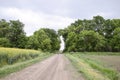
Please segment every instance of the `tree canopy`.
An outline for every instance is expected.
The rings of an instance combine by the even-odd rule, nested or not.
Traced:
[[[120,19],[105,19],[101,16],[94,16],[93,19],[89,20],[86,19],[82,20],[79,19],[70,25],[66,28],[64,29],[60,29],[58,32],[60,36],[61,34],[64,38],[65,44],[66,42],[65,51],[120,51],[120,29],[119,31],[120,25]]]
[[[59,46],[60,42],[57,34],[56,31],[55,31],[52,29],[44,28],[42,28],[37,31],[35,31],[33,35],[29,37],[28,43],[27,46],[28,44],[27,48],[35,49],[39,49],[45,51],[52,51],[59,50],[60,46],[60,44]]]
[[[24,24],[18,20],[13,20],[7,21],[3,19],[0,20],[0,47],[9,47],[24,48],[35,49],[45,51],[54,51],[59,50],[60,46],[60,41],[59,36],[62,35],[64,39],[65,43],[65,51],[75,51],[73,52],[84,51],[120,51],[120,19],[105,19],[101,16],[94,16],[93,19],[89,20],[86,19],[82,20],[79,19],[73,23],[68,26],[67,28],[63,29],[59,29],[57,34],[57,32],[55,30],[47,28],[42,28],[34,32],[34,34],[30,36],[26,36],[26,34],[24,31]]]
[[[26,36],[26,32],[25,34],[23,27],[24,29],[24,24],[18,20],[11,20],[7,22],[6,20],[2,19],[0,21],[0,46],[5,47],[10,47],[23,48],[38,49],[42,50],[43,51],[52,51],[59,50],[60,44],[59,46],[60,42],[57,32],[55,30],[46,28],[39,29],[39,30],[34,32],[34,34],[28,37]]]

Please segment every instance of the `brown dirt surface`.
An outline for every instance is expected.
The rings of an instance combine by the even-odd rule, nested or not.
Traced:
[[[73,67],[68,59],[62,54],[57,54],[53,55],[52,57],[50,57],[43,61],[35,64],[24,69],[20,71],[13,73],[2,79],[0,79],[1,80],[84,80],[84,79],[81,74],[77,72],[77,70]]]
[[[111,55],[101,56],[103,55],[96,56],[98,55],[95,55],[91,56],[86,56],[92,59],[98,60],[104,63],[105,63],[105,65],[113,68],[120,72],[120,56]]]

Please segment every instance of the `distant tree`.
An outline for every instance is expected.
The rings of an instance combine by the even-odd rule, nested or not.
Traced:
[[[116,34],[115,35],[116,29],[120,28],[120,19],[105,19],[101,16],[97,15],[99,16],[94,16],[93,19],[89,20],[85,19],[84,20],[80,20],[80,19],[76,21],[70,25],[66,28],[65,29],[61,29],[57,32],[64,37],[64,40],[66,44],[65,50],[68,51],[119,51],[119,36],[120,35]],[[119,32],[118,30],[117,32]]]
[[[44,28],[42,28],[37,31],[35,31],[33,35],[29,37],[27,43],[26,48],[37,49],[39,49],[43,51],[50,51],[50,52],[54,51],[59,50],[60,46],[60,42],[58,37],[59,37],[57,33],[55,33],[57,32],[52,29]]]
[[[1,19],[0,22],[0,36],[1,38],[6,37],[7,33],[8,35],[8,29],[9,31],[8,26],[9,28],[9,23],[7,22],[5,21],[7,20]]]
[[[60,42],[58,37],[59,37],[55,30],[47,28],[43,28],[43,29],[49,38],[50,38],[51,42],[51,49],[52,51],[57,50],[59,50],[60,46]]]
[[[113,51],[120,51],[120,27],[118,28],[116,28],[113,32],[113,37],[110,42],[113,49]]]
[[[102,51],[103,47],[104,49],[105,42],[105,38],[97,32],[95,32],[91,30],[89,31],[86,30],[82,31],[79,35],[79,43],[80,41],[79,45],[82,46],[79,48],[83,50],[81,51]]]
[[[76,44],[77,36],[75,32],[70,32],[68,35],[67,39],[66,40],[66,46],[65,44],[66,49],[64,50],[69,51],[74,51],[75,53],[76,49]]]
[[[26,39],[25,41],[26,36],[24,30],[23,31],[24,24],[18,20],[14,21],[15,20],[11,20],[9,24],[8,31],[6,35],[6,36],[9,40],[12,45],[12,47],[24,48],[25,46],[25,45],[26,41],[25,43]]]
[[[8,39],[6,38],[0,38],[0,47],[10,47],[11,45]]]
[[[44,30],[41,29],[37,31],[34,33],[34,35],[38,42],[38,48],[44,51],[50,51],[51,49],[51,41],[47,34],[46,34]]]
[[[25,47],[29,49],[36,49],[37,51],[39,44],[37,38],[33,35],[31,36],[29,36],[27,42],[26,46]]]

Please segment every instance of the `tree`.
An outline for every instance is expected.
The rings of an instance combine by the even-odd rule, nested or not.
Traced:
[[[6,38],[0,38],[0,47],[10,47],[11,45],[8,39]]]
[[[47,35],[50,39],[51,41],[51,51],[59,50],[60,46],[60,42],[58,36],[58,35],[55,30],[47,28],[43,28],[42,30],[44,30]]]
[[[38,49],[40,49],[44,51],[50,51],[51,49],[51,41],[47,34],[46,34],[44,30],[41,29],[39,30],[34,33],[34,35],[38,42]]]
[[[67,40],[66,38],[66,43],[65,47],[66,47],[65,51],[74,51],[75,53],[76,49],[76,42],[77,38],[76,40],[77,36],[75,32],[70,32],[68,35]]]
[[[65,40],[66,45],[66,49],[64,50],[71,51],[96,51],[101,50],[101,48],[105,45],[103,45],[105,42],[105,40],[102,40],[105,38],[101,35],[103,35],[104,24],[105,20],[103,17],[99,16],[94,16],[92,20],[85,20],[87,19],[75,21],[75,23],[73,23],[69,26],[63,30],[58,31],[61,33],[62,33],[63,36]],[[100,42],[99,44],[97,43]]]
[[[24,48],[25,46],[25,45],[26,41],[25,43],[26,39],[25,41],[26,36],[24,30],[23,31],[24,24],[18,20],[17,21],[11,20],[9,24],[8,31],[6,35],[6,36],[9,40],[12,45],[12,47]],[[22,45],[21,46],[21,44],[22,44]]]
[[[116,28],[113,33],[113,38],[111,39],[111,43],[110,41],[112,48],[113,46],[113,51],[120,51],[120,27],[118,28]]]
[[[102,36],[97,32],[91,31],[93,30],[89,31],[86,30],[82,31],[79,35],[79,40],[78,40],[80,43],[79,42],[80,48],[82,51],[101,51],[104,46],[105,42],[104,37]]]
[[[27,42],[26,46],[25,47],[25,48],[32,49],[36,49],[37,51],[39,43],[38,42],[37,38],[33,35],[31,36],[29,36]]]
[[[10,23],[6,22],[7,21],[3,19],[1,20],[0,21],[0,36],[1,38],[6,37],[7,33],[8,35],[8,30],[9,24]]]

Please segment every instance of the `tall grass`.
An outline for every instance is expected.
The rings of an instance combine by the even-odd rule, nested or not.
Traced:
[[[85,54],[66,54],[67,56],[77,68],[81,72],[85,75],[88,80],[119,80],[119,73],[113,69],[109,68],[105,66],[104,65],[102,62],[100,62],[87,58]],[[104,79],[99,79],[102,78]],[[101,78],[98,78],[99,77]]]
[[[16,63],[12,65],[5,65],[4,67],[0,68],[0,78],[4,77],[10,74],[11,73],[18,71],[26,67],[38,62],[41,61],[46,58],[54,54],[45,53],[41,53],[39,56],[39,57],[25,61]]]
[[[109,78],[111,79],[109,80],[118,80],[119,76],[118,72],[115,70],[111,68],[109,68],[105,66],[104,65],[102,62],[90,59],[91,58],[86,57],[86,55],[84,55],[76,54],[75,56],[82,59],[87,63],[93,68],[99,71],[103,74],[107,76]]]
[[[42,60],[52,55],[53,54],[48,53],[44,53],[39,51],[26,49],[9,48],[6,48],[0,47],[0,67],[1,65],[0,70],[0,78],[7,76],[9,74],[20,70],[37,62]]]
[[[14,64],[14,63],[23,61],[35,58],[39,56],[40,52],[40,51],[26,49],[22,49],[12,48],[6,48],[0,47],[0,67],[5,66],[3,65],[7,65],[10,64],[8,65]]]
[[[98,71],[94,69],[82,59],[79,58],[75,56],[68,54],[65,55],[70,59],[70,60],[73,64],[78,70],[79,71],[82,73],[83,73],[83,74],[87,80],[110,80],[110,79],[103,75]]]
[[[120,52],[71,52],[71,55],[73,53],[74,55],[74,53],[78,54],[82,54],[93,55],[107,55],[105,56],[110,55],[115,55],[120,56]]]

